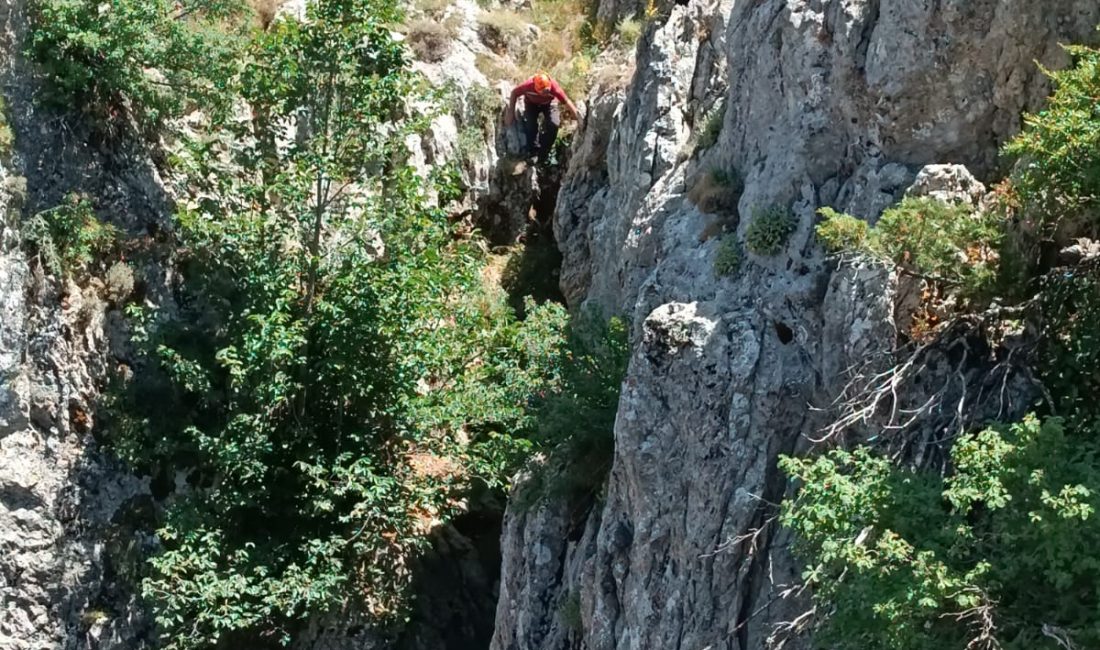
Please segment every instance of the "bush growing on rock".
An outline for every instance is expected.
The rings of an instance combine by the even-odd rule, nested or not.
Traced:
[[[702,125],[697,134],[696,139],[698,149],[707,149],[711,147],[716,143],[721,132],[725,116],[726,104],[724,100],[720,102],[704,116]]]
[[[643,29],[643,25],[641,21],[635,18],[627,17],[621,20],[616,28],[616,35],[619,46],[628,49],[634,47],[641,36]]]
[[[1080,648],[1100,644],[1100,629],[1092,613],[1100,602],[1093,586],[1100,580],[1100,564],[1092,559],[1094,547],[1100,540],[1100,525],[1095,516],[1100,476],[1090,459],[1100,452],[1094,441],[1066,430],[1061,420],[1030,416],[1017,424],[986,429],[955,441],[951,454],[954,471],[947,478],[900,469],[864,447],[854,452],[834,451],[813,460],[782,459],[781,467],[803,485],[796,499],[785,506],[782,522],[799,534],[801,553],[814,559],[806,574],[819,600],[830,607],[829,622],[817,639],[838,648],[922,649],[936,647],[998,647],[1022,650],[1048,646],[1051,626]]]
[[[14,136],[8,120],[6,101],[0,96],[0,161],[11,155],[12,149],[14,142]]]
[[[742,262],[742,254],[739,245],[735,236],[727,235],[721,241],[715,258],[714,267],[715,274],[720,277],[727,277],[735,274],[740,267]]]
[[[1080,46],[1066,48],[1075,61],[1075,65],[1063,71],[1045,71],[1054,82],[1055,90],[1044,111],[1025,116],[1025,128],[1004,150],[1019,161],[1013,180],[1016,190],[1029,207],[1040,212],[1044,229],[1056,229],[1062,221],[1089,216],[1088,233],[1100,232],[1096,213],[1100,208],[1100,122],[1096,115],[1096,98],[1100,90],[1100,49]]]
[[[428,18],[412,20],[406,27],[406,34],[409,45],[420,60],[432,63],[440,62],[448,56],[455,35],[444,22]]]
[[[901,272],[924,279],[965,298],[974,299],[987,295],[997,281],[999,257],[997,253],[1003,237],[1002,219],[994,211],[976,211],[966,205],[947,203],[934,198],[905,198],[897,205],[885,210],[873,229],[862,220],[824,208],[818,212],[826,219],[816,229],[819,238],[832,253],[844,250],[863,253],[895,265]]]
[[[715,167],[704,173],[699,175],[688,192],[688,197],[699,210],[705,213],[721,213],[736,214],[737,205],[743,190],[743,181],[737,171],[733,169]]]
[[[25,239],[33,248],[44,267],[56,276],[77,277],[82,276],[91,264],[111,250],[115,246],[119,233],[113,226],[100,220],[95,214],[90,198],[79,194],[70,194],[61,205],[39,213],[25,223],[23,229]]]
[[[790,211],[780,206],[773,205],[766,207],[758,207],[753,210],[752,219],[745,233],[745,242],[746,248],[756,255],[765,256],[774,256],[779,254],[786,245],[789,238],[794,231],[797,225],[793,216]]]

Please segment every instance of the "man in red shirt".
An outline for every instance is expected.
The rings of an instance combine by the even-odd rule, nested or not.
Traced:
[[[555,141],[561,120],[559,103],[565,104],[572,117],[577,120],[579,114],[575,106],[558,83],[544,73],[540,72],[517,86],[512,91],[510,101],[505,113],[505,125],[510,127],[514,120],[516,100],[522,96],[524,100],[523,127],[526,136],[528,155],[537,156],[540,162],[545,161]],[[540,130],[539,116],[543,117]]]

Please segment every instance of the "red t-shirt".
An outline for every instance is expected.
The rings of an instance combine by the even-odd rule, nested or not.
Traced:
[[[539,93],[535,88],[534,77],[527,80],[516,87],[512,92],[511,98],[514,103],[517,98],[522,95],[527,104],[535,104],[542,105],[549,104],[555,99],[563,103],[567,103],[567,98],[561,86],[555,81],[551,79],[550,94],[545,94]]]

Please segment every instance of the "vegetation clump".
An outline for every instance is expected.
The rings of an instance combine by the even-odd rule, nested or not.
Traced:
[[[446,58],[450,52],[454,35],[453,30],[449,28],[447,23],[431,18],[420,18],[409,22],[406,27],[407,40],[419,59],[433,63],[439,62]]]
[[[721,132],[725,117],[726,107],[724,99],[703,116],[703,123],[701,128],[696,136],[696,144],[698,149],[707,149],[716,144]]]
[[[797,224],[790,211],[780,206],[759,207],[754,209],[751,221],[745,232],[745,244],[747,249],[757,255],[768,257],[778,255],[786,245],[790,235],[794,233]]]
[[[44,267],[57,277],[82,277],[91,264],[111,250],[116,243],[119,233],[113,226],[100,220],[95,214],[90,198],[76,193],[68,195],[62,204],[39,213],[25,223],[23,229],[25,239],[31,246]]]
[[[629,16],[622,19],[618,24],[616,29],[617,44],[624,49],[632,49],[640,38],[644,27],[642,21]]]
[[[421,99],[405,48],[390,35],[400,12],[391,0],[325,0],[310,4],[308,21],[275,21],[243,50],[246,64],[227,90],[252,110],[245,139],[236,119],[216,116],[180,164],[193,178],[176,220],[184,282],[173,319],[137,304],[127,307],[142,363],[141,376],[120,381],[110,400],[102,442],[137,471],[160,477],[187,476],[188,490],[171,494],[156,522],[157,552],[135,577],[154,616],[163,648],[183,650],[288,642],[307,620],[350,602],[378,625],[402,620],[409,594],[411,560],[425,545],[432,530],[458,512],[472,488],[501,490],[535,446],[557,444],[541,436],[537,405],[563,390],[568,315],[560,305],[527,303],[522,322],[502,297],[487,292],[481,274],[485,261],[479,241],[461,238],[429,197],[455,195],[452,175],[418,176],[405,161],[404,139],[424,128],[426,117],[409,109]],[[233,140],[231,164],[204,154],[203,142]],[[310,126],[293,140],[281,136],[306,115]],[[581,435],[572,428],[553,431],[565,441]]]
[[[1071,46],[1066,49],[1076,63],[1064,71],[1045,71],[1053,82],[1056,88],[1043,111],[1025,116],[1025,129],[1005,147],[1005,153],[1019,160],[1012,182],[1016,196],[1022,198],[1026,209],[1041,222],[1042,235],[1052,235],[1065,223],[1078,222],[1087,215],[1091,215],[1089,233],[1097,233],[1096,209],[1100,209],[1100,122],[1096,115],[1096,93],[1100,85],[1100,49],[1082,46]]]
[[[740,175],[735,169],[720,167],[714,167],[699,176],[688,192],[688,197],[699,210],[705,213],[716,213],[735,214],[744,186]]]
[[[965,205],[948,203],[932,198],[905,198],[901,203],[886,210],[873,229],[860,219],[824,208],[818,212],[826,219],[816,228],[818,237],[830,252],[846,250],[860,252],[891,263],[902,271],[931,281],[946,289],[971,297],[987,292],[996,281],[999,257],[997,253],[1003,236],[1000,216],[992,211],[976,211]]]
[[[6,101],[0,96],[0,160],[7,158],[11,155],[14,142],[14,135],[8,120]]]
[[[717,277],[726,277],[734,275],[739,269],[742,263],[743,256],[735,236],[726,235],[720,242],[714,263],[714,271]]]

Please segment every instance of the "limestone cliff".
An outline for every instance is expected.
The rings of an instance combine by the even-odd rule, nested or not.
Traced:
[[[615,426],[615,461],[601,499],[593,504],[548,500],[511,508],[504,519],[493,650],[756,649],[804,644],[781,625],[802,616],[807,604],[800,596],[782,597],[799,577],[783,533],[769,523],[787,488],[774,463],[828,421],[826,408],[843,389],[845,369],[892,354],[900,282],[879,268],[834,264],[811,241],[816,208],[828,205],[871,219],[906,192],[960,191],[974,200],[982,189],[961,167],[921,169],[940,163],[962,164],[983,181],[998,175],[997,148],[1050,90],[1035,61],[1055,68],[1066,62],[1058,43],[1093,40],[1100,9],[1095,0],[694,0],[682,4],[603,1],[596,14],[609,22],[640,11],[648,17],[629,86],[594,88],[557,197],[553,228],[562,253],[561,290],[574,309],[588,304],[630,319],[634,350]],[[24,2],[0,0],[0,82],[17,142],[12,157],[0,152],[0,648],[145,648],[146,624],[117,571],[149,541],[127,523],[127,514],[155,507],[150,480],[122,473],[96,450],[96,400],[112,372],[129,372],[125,325],[110,288],[93,281],[81,287],[35,273],[21,241],[21,220],[76,190],[91,193],[127,235],[154,245],[170,211],[167,191],[151,160],[164,152],[109,146],[71,115],[35,106],[36,79],[19,55]],[[480,566],[498,554],[480,546],[498,523],[472,518],[442,531],[424,571],[457,586],[418,612],[425,619],[445,608],[448,616],[417,631],[410,647],[453,648],[489,635],[481,621],[463,621],[466,612],[491,609],[495,573]],[[494,123],[484,128],[485,146],[465,160],[466,209],[502,244],[517,240],[532,209],[546,209],[556,181],[500,164],[509,137]],[[479,126],[469,92],[488,83],[477,69],[476,3],[460,0],[447,10],[462,16],[459,43],[446,60],[418,68],[435,83],[454,82],[465,99],[411,149],[424,167],[455,158],[458,131]],[[724,243],[743,240],[754,209],[774,205],[791,209],[799,224],[781,254],[765,257],[742,251],[740,268],[725,276],[714,271]],[[296,640],[298,647],[342,650],[380,645],[358,620],[339,618]],[[137,298],[171,310],[172,264],[155,258],[138,272]],[[693,189],[716,171],[739,180],[732,204],[711,210]]]
[[[826,423],[820,410],[841,392],[845,368],[892,353],[895,280],[870,268],[835,268],[811,242],[816,207],[830,206],[870,219],[901,197],[925,165],[957,162],[984,179],[996,176],[998,145],[1019,128],[1022,110],[1035,107],[1049,89],[1036,64],[1065,65],[1059,43],[1092,40],[1100,6],[1090,1],[765,0],[692,3],[666,6],[639,43],[637,71],[624,97],[595,101],[559,197],[555,227],[564,257],[562,288],[572,305],[594,304],[632,319],[634,349],[615,425],[615,457],[605,495],[579,527],[568,515],[569,503],[510,510],[505,522],[503,575],[493,649],[758,649],[790,642],[782,627],[805,611],[805,603],[780,595],[799,578],[782,532],[767,523],[786,490],[774,460]],[[756,207],[789,205],[799,224],[782,253],[767,258],[745,252],[738,272],[722,278],[713,271],[724,237],[743,237]],[[744,179],[735,215],[704,214],[689,197],[694,182],[717,169]],[[725,108],[714,145],[692,149],[707,119]],[[600,15],[619,16],[635,8],[606,1]]]

